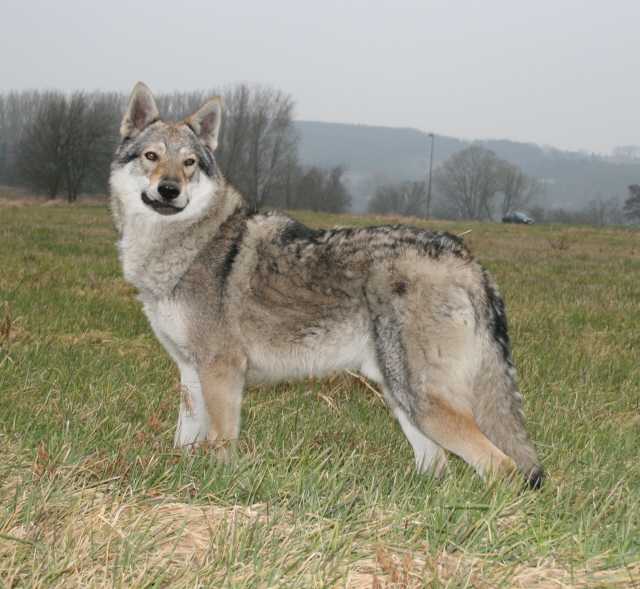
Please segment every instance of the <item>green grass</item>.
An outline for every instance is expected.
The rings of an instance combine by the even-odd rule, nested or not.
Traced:
[[[466,465],[454,458],[442,482],[415,474],[411,449],[380,399],[358,380],[347,376],[249,390],[245,398],[239,457],[231,466],[218,464],[205,452],[185,456],[171,448],[178,403],[178,372],[153,337],[132,290],[121,278],[108,211],[98,206],[33,206],[0,208],[0,586],[114,586],[344,587],[422,586],[437,587],[556,586],[632,586],[640,580],[640,234],[631,230],[438,222],[430,225],[464,235],[476,255],[495,275],[507,302],[513,342],[529,427],[550,477],[541,493],[524,492],[516,485],[482,483]],[[295,216],[312,225],[389,223],[389,219],[299,213]]]

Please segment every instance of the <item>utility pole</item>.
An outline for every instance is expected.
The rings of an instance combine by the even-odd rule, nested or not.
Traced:
[[[431,138],[430,153],[428,173],[427,189],[426,200],[426,218],[430,218],[431,207],[432,191],[432,171],[433,165],[434,143],[435,136],[434,133],[429,133],[427,136]]]

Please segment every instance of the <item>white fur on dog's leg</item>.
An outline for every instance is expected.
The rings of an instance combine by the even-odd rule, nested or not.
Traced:
[[[181,379],[181,395],[180,410],[174,440],[174,447],[189,447],[206,440],[210,425],[209,417],[207,412],[197,371],[189,365],[180,365]]]
[[[421,473],[428,473],[438,477],[442,476],[446,467],[446,455],[443,449],[422,433],[416,426],[412,424],[405,412],[399,408],[395,408],[394,413],[399,422],[404,433],[413,448],[417,470]]]

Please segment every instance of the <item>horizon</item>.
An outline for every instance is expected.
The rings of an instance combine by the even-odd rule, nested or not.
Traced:
[[[457,136],[445,133],[433,133],[436,138],[439,137],[455,140],[465,143],[472,143],[477,142],[481,143],[492,142],[507,142],[524,145],[535,146],[543,150],[551,149],[560,151],[565,153],[606,158],[612,156],[612,152],[599,152],[577,149],[575,150],[563,148],[553,145],[537,143],[533,141],[515,139],[508,137],[500,137],[496,136],[488,137],[469,137]],[[294,122],[299,123],[317,123],[331,125],[337,125],[363,127],[385,129],[390,129],[402,131],[414,131],[428,136],[433,131],[420,129],[408,126],[392,126],[381,124],[376,124],[345,122],[313,120],[294,117]]]

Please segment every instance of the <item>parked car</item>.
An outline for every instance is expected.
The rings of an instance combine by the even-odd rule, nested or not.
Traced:
[[[528,225],[536,223],[532,218],[525,213],[517,211],[509,213],[502,218],[502,222],[505,223],[526,224]]]

